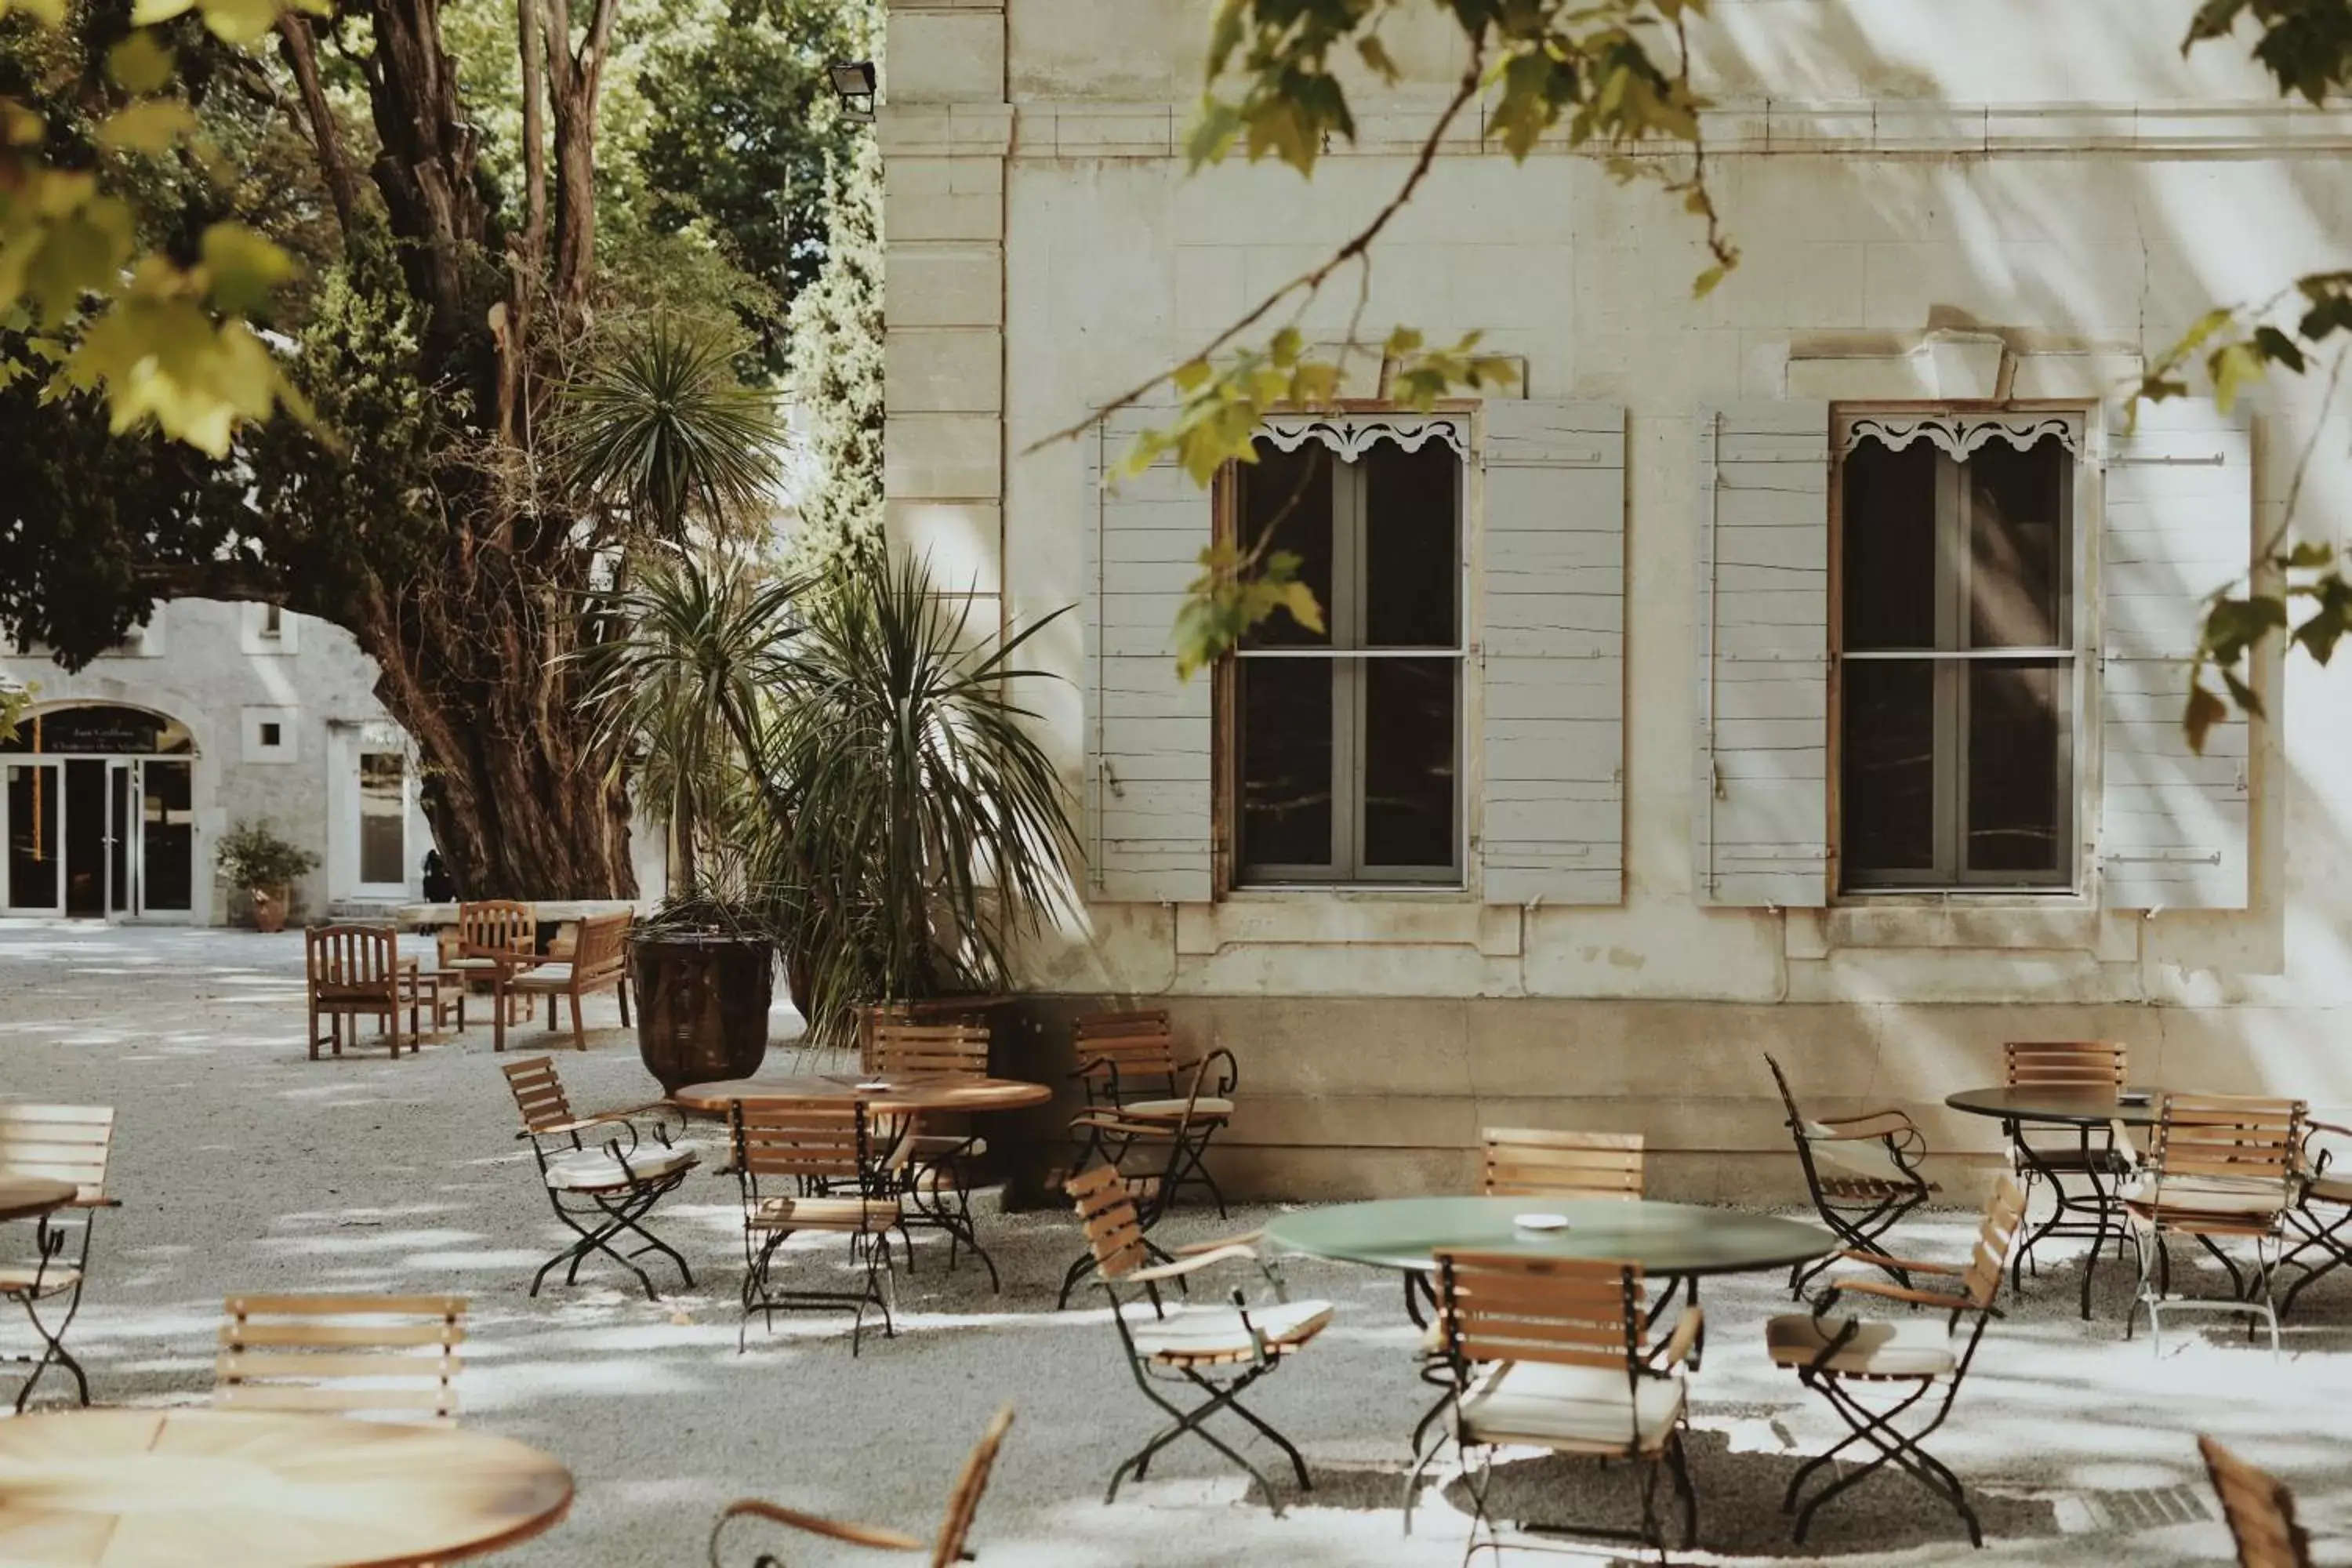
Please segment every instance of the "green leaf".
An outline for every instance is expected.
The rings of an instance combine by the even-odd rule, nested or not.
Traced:
[[[133,94],[148,94],[159,91],[170,81],[174,64],[173,56],[149,32],[140,30],[110,48],[105,61],[108,74],[116,84]]]
[[[2237,396],[2243,388],[2260,381],[2264,374],[2264,362],[2249,342],[2225,344],[2209,355],[2208,369],[2213,384],[2215,403],[2223,414],[2231,411]]]
[[[2306,368],[2305,356],[2295,343],[2277,328],[2265,325],[2256,329],[2253,337],[2254,345],[2263,355],[2274,363],[2281,363],[2295,374],[2302,374]]]
[[[1694,299],[1703,299],[1708,296],[1721,282],[1727,274],[1727,268],[1717,264],[1707,268],[1695,279],[1692,290]]]
[[[133,26],[143,26],[171,19],[186,12],[194,5],[194,0],[134,0],[131,19]]]
[[[1234,106],[1211,96],[1202,99],[1187,135],[1186,149],[1189,168],[1196,172],[1204,166],[1223,162],[1244,126],[1241,112]]]
[[[1391,84],[1399,80],[1399,69],[1377,35],[1368,34],[1359,38],[1356,44],[1357,51],[1366,66],[1384,81]]]
[[[2263,710],[2260,698],[2253,689],[2230,669],[2224,668],[2219,671],[2230,695],[2242,711],[2253,717],[2263,717]]]
[[[202,238],[200,251],[211,299],[217,307],[235,315],[249,314],[266,308],[275,289],[293,277],[299,268],[290,255],[257,231],[231,221],[209,226]]]
[[[2315,541],[2299,541],[2279,557],[2279,564],[2287,569],[2315,570],[2326,568],[2336,557],[2334,548],[2325,542]]]
[[[195,0],[208,29],[223,41],[233,44],[251,43],[271,30],[282,8],[277,0]]]
[[[197,119],[186,104],[172,98],[152,98],[135,100],[100,123],[97,134],[100,144],[112,150],[158,154],[168,151],[175,141],[197,129]]]
[[[2205,742],[2213,725],[2226,719],[2228,710],[2222,701],[2193,678],[2183,717],[2183,728],[2193,751],[2201,755]]]

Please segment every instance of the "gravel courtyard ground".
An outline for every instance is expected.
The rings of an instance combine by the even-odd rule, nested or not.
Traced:
[[[1337,1302],[1333,1329],[1258,1392],[1255,1404],[1306,1449],[1318,1485],[1279,1519],[1202,1444],[1180,1445],[1108,1509],[1100,1498],[1110,1468],[1153,1427],[1100,1309],[1053,1312],[1053,1289],[1080,1241],[1066,1215],[987,1214],[982,1231],[1004,1276],[1003,1295],[923,1237],[914,1275],[898,1280],[899,1333],[851,1359],[846,1315],[783,1319],[738,1353],[739,1219],[730,1182],[699,1173],[656,1225],[695,1265],[698,1287],[652,1304],[608,1270],[528,1299],[530,1273],[559,1243],[482,1024],[394,1064],[377,1048],[313,1064],[303,1055],[299,936],[0,921],[0,1098],[114,1104],[120,1117],[110,1187],[125,1206],[101,1217],[94,1279],[74,1338],[102,1404],[175,1405],[206,1398],[221,1299],[229,1290],[461,1290],[473,1298],[462,1419],[552,1450],[573,1468],[580,1493],[568,1523],[497,1561],[525,1566],[697,1564],[717,1508],[742,1494],[929,1536],[968,1446],[1001,1403],[1019,1411],[973,1539],[984,1564],[1129,1565],[1278,1563],[1289,1567],[1457,1563],[1466,1523],[1441,1484],[1403,1538],[1397,1508],[1408,1431],[1425,1401],[1393,1278],[1299,1261],[1286,1270],[1294,1292]],[[2221,1323],[2168,1331],[2161,1357],[2122,1339],[2125,1269],[2104,1268],[2095,1321],[2074,1317],[2078,1261],[2057,1260],[1993,1331],[1936,1451],[1967,1480],[1990,1537],[1974,1554],[1953,1517],[1906,1479],[1876,1478],[1826,1511],[1807,1547],[1792,1546],[1777,1500],[1793,1468],[1843,1430],[1761,1352],[1761,1321],[1788,1304],[1768,1277],[1710,1283],[1708,1355],[1694,1387],[1694,1460],[1705,1563],[2174,1564],[2229,1560],[2191,1438],[2209,1430],[2296,1485],[2326,1562],[2352,1562],[2352,1473],[2343,1433],[2352,1405],[2352,1276],[2308,1293],[2279,1363]],[[1505,1493],[1536,1518],[1630,1518],[1633,1484],[1625,1470],[1528,1458],[1504,1467]],[[641,1101],[653,1089],[607,996],[592,1003],[591,1051],[558,1057],[576,1105]],[[744,1527],[729,1563],[776,1547],[794,1566],[872,1557]],[[1911,1226],[1906,1249],[1958,1258],[1972,1226],[1956,1213]],[[1175,1240],[1249,1229],[1271,1210],[1171,1218]],[[29,1343],[14,1317],[0,1321],[0,1349]]]

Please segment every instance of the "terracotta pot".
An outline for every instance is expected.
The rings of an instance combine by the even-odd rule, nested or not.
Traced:
[[[772,1000],[775,965],[772,944],[766,940],[719,935],[663,934],[632,936],[631,962],[641,1060],[667,1094],[688,1085],[751,1076],[761,1066],[768,1043],[768,1016]]]
[[[282,931],[287,922],[290,901],[290,889],[282,886],[274,888],[256,888],[249,889],[256,930],[263,933],[277,933]]]

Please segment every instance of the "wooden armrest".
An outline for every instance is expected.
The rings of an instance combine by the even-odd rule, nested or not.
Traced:
[[[1123,1277],[1124,1282],[1154,1283],[1161,1280],[1184,1277],[1213,1264],[1235,1260],[1257,1262],[1257,1254],[1246,1246],[1221,1246],[1213,1250],[1192,1254],[1170,1263],[1135,1270]]]
[[[1175,1247],[1173,1251],[1179,1258],[1233,1248],[1253,1249],[1261,1239],[1264,1232],[1260,1229],[1215,1241],[1197,1243]]]
[[[1901,1258],[1861,1249],[1845,1249],[1837,1254],[1840,1258],[1878,1267],[1896,1268],[1906,1272],[1921,1272],[1938,1275],[1959,1276],[1965,1273],[1965,1268],[1958,1266]]]
[[[604,1112],[580,1118],[562,1123],[525,1130],[521,1136],[563,1135],[604,1125],[626,1123],[633,1116],[662,1108],[657,1104],[633,1110]]]
[[[1696,1346],[1704,1328],[1704,1310],[1695,1303],[1685,1308],[1679,1316],[1672,1334],[1662,1349],[1653,1352],[1653,1364],[1662,1368],[1673,1366],[1685,1362]]]
[[[886,1550],[925,1551],[927,1544],[898,1531],[834,1521],[759,1500],[744,1499],[729,1504],[720,1516],[719,1524],[740,1516],[754,1517],[811,1533],[858,1545]]]
[[[1831,1288],[1838,1294],[1862,1293],[1894,1300],[1949,1310],[1986,1310],[1969,1299],[1898,1286],[1890,1282],[1859,1280],[1839,1282]]]

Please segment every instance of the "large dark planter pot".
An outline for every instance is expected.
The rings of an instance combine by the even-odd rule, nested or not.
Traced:
[[[748,1077],[759,1069],[766,1049],[775,969],[772,944],[766,940],[724,935],[663,934],[632,938],[632,978],[636,993],[636,1026],[642,1060],[667,1094],[689,1084]]]

